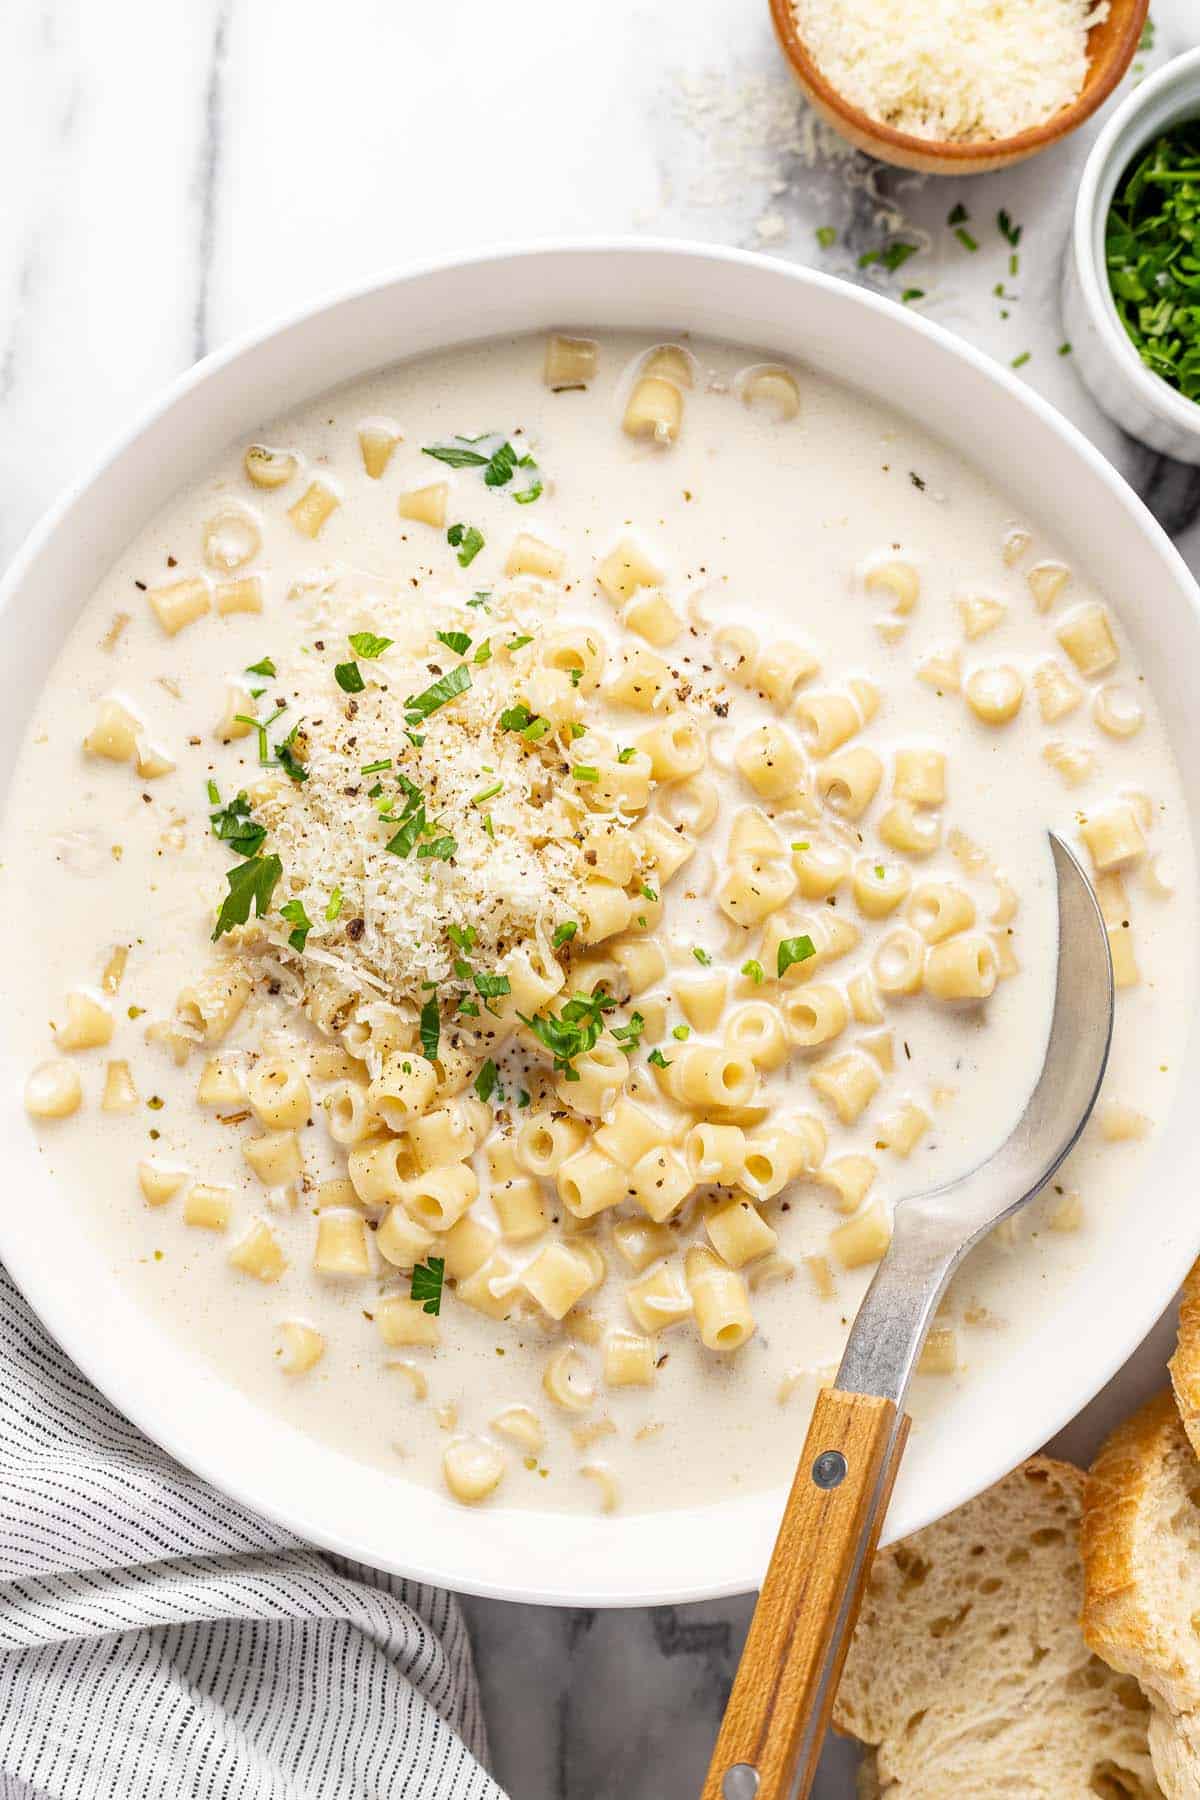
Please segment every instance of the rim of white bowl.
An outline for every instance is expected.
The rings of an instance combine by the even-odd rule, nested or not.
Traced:
[[[885,314],[999,387],[1040,419],[1134,516],[1169,568],[1173,568],[1200,619],[1200,592],[1179,552],[1140,498],[1094,445],[1058,410],[989,355],[891,300],[827,274],[755,252],[672,238],[618,236],[499,242],[459,257],[435,257],[408,264],[368,281],[351,284],[243,333],[181,374],[139,412],[132,425],[114,436],[87,469],[35,524],[0,580],[0,621],[29,568],[79,500],[120,456],[192,389],[287,330],[342,305],[439,272],[477,270],[502,262],[560,256],[665,255],[702,266],[727,263],[841,294],[868,313]],[[266,1504],[218,1452],[196,1446],[189,1433],[185,1408],[153,1402],[129,1379],[128,1365],[88,1317],[70,1312],[51,1268],[25,1253],[18,1233],[5,1250],[9,1271],[47,1330],[83,1373],[129,1421],[196,1475],[260,1516],[270,1518],[299,1537],[334,1554],[370,1561],[350,1522],[335,1529],[314,1514],[300,1494]],[[737,1557],[723,1560],[723,1575],[619,1587],[523,1585],[499,1574],[464,1573],[441,1555],[373,1557],[380,1567],[451,1590],[521,1603],[608,1608],[690,1603],[753,1591],[761,1584],[767,1560],[748,1539]],[[909,1535],[983,1491],[1069,1423],[1130,1357],[1161,1315],[1195,1258],[1191,1238],[1177,1242],[1173,1259],[1163,1255],[1163,1287],[1140,1306],[1122,1305],[1105,1322],[1110,1335],[1094,1357],[1085,1386],[996,1454],[941,1505],[925,1506],[903,1520],[903,1535]],[[748,1494],[687,1512],[705,1511],[736,1542],[747,1505],[764,1497]],[[512,1513],[518,1528],[538,1519],[537,1511]],[[782,1507],[785,1489],[769,1489],[767,1497]],[[885,1528],[883,1543],[902,1534]]]
[[[1080,182],[1073,219],[1072,246],[1081,294],[1090,319],[1127,380],[1131,382],[1147,406],[1174,425],[1200,438],[1200,405],[1186,398],[1146,366],[1120,320],[1108,280],[1105,247],[1106,219],[1117,185],[1134,158],[1151,139],[1193,113],[1200,117],[1200,47],[1179,55],[1130,93],[1112,116],[1089,153]]]

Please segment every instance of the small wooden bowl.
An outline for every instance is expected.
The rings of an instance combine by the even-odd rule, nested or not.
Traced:
[[[769,0],[775,30],[794,77],[814,110],[855,147],[890,164],[937,175],[966,175],[1001,169],[1042,151],[1074,131],[1105,101],[1127,70],[1134,55],[1148,14],[1149,0],[1110,0],[1109,15],[1089,33],[1087,75],[1079,98],[1042,125],[1008,138],[963,143],[926,139],[891,129],[849,103],[827,80],[808,51],[796,25],[791,0]]]

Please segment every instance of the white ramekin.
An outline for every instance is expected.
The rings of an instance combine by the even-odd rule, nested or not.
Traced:
[[[1101,409],[1130,434],[1167,455],[1191,463],[1200,463],[1200,405],[1182,396],[1143,364],[1119,317],[1109,287],[1105,256],[1105,229],[1110,203],[1122,175],[1143,147],[1164,130],[1200,112],[1200,48],[1176,58],[1128,96],[1101,133],[1086,162],[1076,201],[1072,233],[1064,261],[1062,304],[1064,325],[1079,373]]]

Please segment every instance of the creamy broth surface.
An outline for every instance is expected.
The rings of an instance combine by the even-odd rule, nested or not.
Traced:
[[[122,1284],[261,1407],[354,1456],[493,1505],[637,1509],[692,1504],[788,1480],[816,1387],[830,1377],[898,1199],[981,1161],[1020,1115],[1046,1044],[1057,943],[1049,827],[1064,833],[1096,878],[1120,982],[1113,1053],[1099,1112],[1048,1194],[971,1257],[951,1289],[911,1402],[918,1424],[1045,1319],[1135,1187],[1173,1092],[1191,995],[1193,863],[1177,769],[1119,612],[1046,530],[921,429],[803,367],[776,377],[749,351],[695,342],[648,370],[652,339],[605,335],[585,385],[550,390],[541,338],[491,344],[381,372],[263,427],[282,484],[251,482],[241,442],[151,524],[98,585],[37,701],[6,809],[3,883],[15,943],[7,1028],[29,1067],[70,1065],[83,1086],[77,1112],[30,1120],[49,1170]],[[426,912],[351,931],[361,831],[379,847],[408,823],[412,842],[398,861],[444,895],[469,863],[474,941],[450,943],[436,906],[430,995],[440,1007],[439,1073],[386,983]],[[480,961],[495,887],[537,914],[567,978],[532,1014],[555,1019],[575,990],[613,996],[576,1085],[488,981],[509,965]],[[477,1244],[404,1207],[425,1174],[410,1157],[411,1120],[448,1107],[458,1122]],[[332,1135],[388,1070],[421,1092],[368,1119],[368,1143],[400,1146],[390,1189]],[[562,1118],[590,1105],[568,1147],[591,1155],[577,1190],[531,1170],[518,1133],[533,1114]],[[461,693],[415,719],[406,699],[466,664],[472,704],[521,707],[474,769]],[[210,941],[241,848],[283,865],[265,917]],[[446,1275],[436,1325],[411,1327],[411,1263],[441,1254],[453,1233],[463,1272]],[[270,1122],[247,1096],[269,1060],[309,1081],[296,1121]],[[338,1011],[328,991],[365,957],[392,1036]],[[516,791],[526,772],[561,826],[556,847],[525,851]],[[188,992],[215,966],[246,989],[224,1036]],[[651,773],[641,740],[679,724],[704,767]],[[207,609],[170,634],[149,597],[199,577]],[[662,659],[665,698],[639,711],[622,654]],[[721,1055],[753,1091],[740,1113],[699,1094]],[[602,650],[575,681],[537,676],[563,637]],[[633,1155],[616,1083],[667,1164],[658,1185]],[[312,826],[325,770],[353,739],[363,762]],[[242,794],[262,840],[215,836],[209,820]],[[419,1227],[408,1262],[378,1244],[393,1205]],[[670,1316],[629,1300],[657,1272],[680,1305]],[[366,1258],[359,1274],[313,1267],[324,1215],[334,1214],[323,1254]],[[615,924],[580,925],[580,881]],[[705,1121],[738,1168],[701,1161]],[[446,444],[485,459],[456,467],[422,452]],[[694,841],[694,852],[664,879],[658,861]],[[966,969],[993,992],[956,999]],[[184,1173],[168,1198],[153,1183],[161,1171]],[[312,878],[290,916],[301,859]]]

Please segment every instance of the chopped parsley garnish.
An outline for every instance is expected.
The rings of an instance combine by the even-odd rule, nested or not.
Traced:
[[[651,1050],[648,1057],[648,1061],[655,1066],[665,1069],[669,1068],[672,1064],[665,1057],[659,1049],[656,1048]]]
[[[791,848],[793,852],[807,852],[810,848],[810,841],[795,841],[791,843]]]
[[[1031,360],[1031,352],[1025,351],[1013,358],[1010,366],[1014,369],[1019,369]]]
[[[463,663],[458,665],[417,695],[410,696],[405,700],[406,720],[410,726],[422,722],[442,706],[470,688],[472,684],[469,664]]]
[[[761,985],[766,977],[761,963],[755,959],[750,959],[741,966],[741,974],[755,985]]]
[[[806,934],[782,939],[778,947],[777,958],[777,975],[781,980],[787,969],[794,964],[808,960],[816,954],[811,937]]]
[[[442,835],[420,844],[417,850],[418,859],[433,859],[449,861],[456,855],[458,848],[457,840],[452,835]]]
[[[245,672],[251,674],[269,678],[275,677],[277,673],[276,667],[270,657],[263,657],[260,661],[247,667]]]
[[[636,754],[636,750],[633,746],[624,748],[618,753],[617,760],[619,764],[627,764],[631,762]]]
[[[1064,357],[1072,353],[1072,346],[1069,341],[1065,341],[1057,348],[1057,353],[1060,357]]]
[[[269,908],[275,887],[282,874],[282,863],[277,855],[260,856],[256,855],[236,865],[225,874],[229,891],[219,911],[213,935],[213,942],[236,926],[245,924],[249,919],[252,905],[257,916],[262,917]]]
[[[579,927],[577,921],[571,920],[558,925],[552,936],[552,947],[556,949],[560,948],[576,936]]]
[[[413,1301],[420,1304],[427,1314],[439,1315],[443,1291],[445,1257],[431,1255],[426,1264],[418,1263],[413,1266],[410,1288],[410,1296]]]
[[[451,468],[478,467],[486,467],[489,461],[488,457],[475,450],[468,447],[468,440],[461,440],[461,448],[459,443],[429,446],[423,447],[422,453],[442,462]]]
[[[474,927],[468,926],[464,927],[453,924],[448,927],[447,934],[455,945],[465,951],[471,951],[477,939],[477,933]]]
[[[513,473],[518,464],[517,454],[512,445],[506,440],[499,447],[487,462],[483,475],[485,485],[496,487],[505,485],[512,479]]]
[[[540,477],[534,480],[530,486],[513,494],[514,502],[520,505],[532,504],[540,497],[544,490]]]
[[[498,1085],[498,1073],[494,1059],[488,1058],[479,1071],[473,1084],[474,1091],[479,1099],[485,1103],[490,1100]]]
[[[303,764],[297,756],[294,747],[299,729],[298,723],[291,730],[283,740],[275,745],[275,753],[285,772],[292,781],[300,784],[308,780],[308,773]]]
[[[457,550],[457,561],[464,568],[469,566],[485,545],[485,540],[482,534],[475,526],[456,523],[449,528],[446,535],[448,543]]]
[[[957,203],[947,216],[947,225],[953,227],[965,223],[969,217],[968,209],[961,203]]]
[[[874,873],[877,879],[881,881],[885,879],[885,869],[883,864],[878,864],[874,866]]]
[[[965,228],[961,226],[955,230],[954,235],[964,249],[973,253],[977,251],[979,247],[977,240]]]
[[[532,636],[528,634],[520,634],[508,642],[505,646],[508,651],[515,652],[533,641]]]
[[[208,779],[206,786],[207,794],[210,804],[215,807],[220,807],[220,794],[218,786],[214,780]]]
[[[640,1046],[640,1042],[646,1021],[641,1013],[634,1010],[626,1024],[610,1027],[611,1036],[620,1044],[626,1055],[632,1055]]]
[[[467,608],[489,610],[488,602],[491,596],[490,591],[476,591],[466,603]]]
[[[476,666],[484,666],[491,660],[492,652],[489,639],[484,639],[477,648],[473,660]]]
[[[235,722],[245,724],[255,732],[257,739],[258,756],[260,764],[266,766],[270,761],[267,734],[268,727],[281,717],[286,708],[280,707],[264,721],[248,715],[235,715]]]
[[[679,1041],[686,1041],[690,1034],[690,1027],[685,1024],[680,1024],[672,1028],[672,1037]]]
[[[925,297],[925,290],[914,287],[903,289],[901,296],[902,303],[906,305],[921,299]]]
[[[285,903],[279,909],[280,915],[295,928],[290,932],[288,940],[290,947],[303,953],[312,924],[300,899],[294,899]]]
[[[422,1006],[419,1023],[420,1037],[423,1054],[428,1061],[433,1062],[437,1060],[440,1041],[440,1015],[436,994],[431,994]]]
[[[439,630],[436,634],[437,639],[457,654],[464,656],[471,646],[472,640],[467,633],[453,630],[447,631]]]
[[[503,791],[504,785],[503,780],[498,780],[492,784],[471,797],[471,804],[478,806],[497,796]]]
[[[342,911],[343,897],[340,886],[336,886],[332,892],[325,911],[325,919],[329,922],[336,921]]]
[[[701,947],[693,947],[692,954],[695,960],[703,967],[710,967],[713,960],[711,954]]]
[[[503,730],[522,731],[528,726],[533,717],[528,707],[519,701],[516,705],[501,712],[500,719],[500,725]]]
[[[366,660],[378,659],[394,641],[384,636],[378,636],[368,631],[362,631],[350,634],[348,640],[356,655]]]
[[[838,234],[837,230],[834,226],[825,225],[816,228],[815,235],[819,246],[823,249],[829,249],[836,243]]]
[[[361,766],[360,771],[364,776],[374,774],[391,769],[393,760],[391,757],[381,759],[370,764]]]
[[[531,1094],[523,1088],[518,1091],[517,1105],[519,1109],[527,1109],[531,1103]]]
[[[568,672],[572,687],[577,688],[579,687],[583,677],[583,669],[578,667],[572,667]]]
[[[551,1013],[529,1016],[518,1013],[518,1017],[534,1034],[553,1057],[555,1068],[564,1073],[567,1080],[579,1080],[578,1074],[571,1066],[574,1058],[594,1048],[604,1028],[604,1014],[614,1008],[617,1003],[598,983],[590,996],[576,995],[565,1004],[557,1017]]]
[[[901,241],[896,241],[884,248],[869,250],[858,257],[858,268],[865,268],[876,263],[882,264],[889,272],[893,272],[902,266],[909,258],[917,253],[919,246]]]
[[[643,882],[640,887],[640,892],[642,896],[653,904],[659,900],[659,893],[647,884]]]
[[[355,694],[364,691],[365,684],[357,662],[349,661],[335,666],[334,673],[335,680],[340,689],[348,694]]]
[[[1020,243],[1023,227],[1019,225],[1014,225],[1010,215],[1005,209],[1000,209],[997,215],[997,227],[1001,234],[1014,249]]]
[[[426,815],[423,801],[418,801],[406,812],[397,831],[385,847],[387,851],[401,858],[406,858],[417,843],[426,827]]]
[[[502,974],[490,974],[473,971],[472,976],[473,984],[480,997],[487,1000],[508,995],[511,991],[509,978]]]
[[[245,859],[256,855],[267,835],[266,828],[252,818],[248,796],[242,791],[225,806],[210,814],[213,835],[222,841],[228,843],[235,854]],[[210,783],[210,796],[214,785]]]
[[[584,783],[594,783],[599,781],[600,776],[599,767],[591,765],[574,765],[571,772],[574,781]]]

